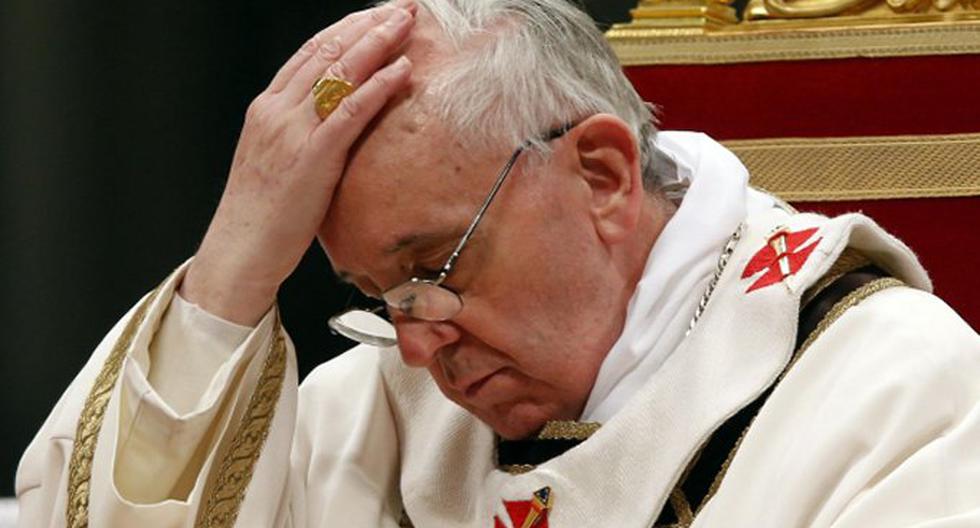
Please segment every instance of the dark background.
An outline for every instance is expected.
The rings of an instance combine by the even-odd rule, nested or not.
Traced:
[[[59,397],[104,334],[133,303],[194,252],[220,195],[245,108],[278,68],[307,37],[366,2],[329,0],[284,3],[258,0],[241,2],[175,2],[4,0],[0,8],[0,272],[0,405],[3,429],[0,438],[0,495],[12,495],[15,470],[19,457]],[[325,319],[346,304],[350,293],[336,283],[319,251],[311,250],[279,296],[284,320],[298,347],[301,374],[348,346],[342,339],[330,336]],[[627,20],[636,0],[589,0],[587,9],[602,25]]]

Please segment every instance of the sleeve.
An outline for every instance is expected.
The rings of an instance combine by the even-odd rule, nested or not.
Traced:
[[[295,426],[296,368],[292,343],[280,329],[274,309],[253,330],[228,324],[177,298],[174,291],[184,272],[184,266],[115,325],[62,396],[21,459],[16,480],[21,526],[63,526],[72,514],[94,526],[193,526],[201,517],[246,518],[256,526],[280,526],[288,494],[289,453]],[[263,482],[245,495],[245,487],[251,479]],[[84,427],[101,418],[98,430]]]
[[[403,512],[399,488],[400,464],[397,428],[389,402],[389,395],[380,366],[381,351],[373,347],[359,346],[315,369],[304,381],[299,394],[300,419],[297,426],[292,453],[293,479],[291,506],[291,519],[295,526],[323,527],[342,526],[381,528],[398,528]]]

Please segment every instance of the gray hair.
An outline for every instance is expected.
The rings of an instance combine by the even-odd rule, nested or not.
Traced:
[[[427,81],[426,92],[431,95],[436,114],[460,139],[484,148],[518,145],[530,140],[532,148],[546,157],[550,151],[547,144],[539,139],[547,128],[575,122],[595,113],[607,113],[618,116],[629,125],[639,145],[644,186],[649,191],[658,190],[669,176],[669,161],[654,145],[656,129],[651,106],[643,101],[626,78],[614,53],[590,17],[567,0],[416,0],[436,21],[457,55]]]

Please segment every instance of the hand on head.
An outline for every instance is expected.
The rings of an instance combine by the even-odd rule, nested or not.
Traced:
[[[385,104],[407,84],[412,65],[404,56],[394,59],[413,28],[417,7],[409,0],[400,1],[355,13],[315,35],[284,64],[268,86],[249,106],[223,196],[208,230],[181,287],[181,294],[188,300],[228,320],[247,325],[255,324],[273,303],[280,284],[293,272],[315,235],[329,207],[352,145]],[[319,115],[312,87],[320,78],[336,78],[350,83],[357,88],[332,110],[321,108]]]

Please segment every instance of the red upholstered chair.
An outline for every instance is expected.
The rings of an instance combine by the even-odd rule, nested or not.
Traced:
[[[726,4],[701,0],[641,1],[630,24],[615,26],[607,35],[639,93],[660,107],[661,128],[705,131],[734,150],[751,169],[753,184],[778,194],[798,208],[832,215],[862,210],[912,247],[934,279],[935,290],[976,329],[980,324],[980,174],[980,3],[968,1],[935,7],[929,0],[910,2],[861,2],[845,0],[752,0],[741,23]]]

